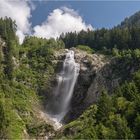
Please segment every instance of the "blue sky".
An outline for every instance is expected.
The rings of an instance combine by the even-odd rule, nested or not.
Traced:
[[[71,32],[78,32],[82,30],[86,30],[90,29],[91,30],[100,28],[104,27],[107,28],[111,28],[116,25],[117,25],[122,21],[123,21],[125,17],[128,17],[136,12],[140,10],[140,1],[120,1],[122,0],[116,1],[85,1],[81,0],[71,1],[61,1],[37,0],[39,1],[31,0],[0,0],[0,17],[5,17],[5,16],[9,17],[13,20],[15,20],[17,25],[17,29],[16,33],[19,38],[20,43],[22,43],[26,35],[40,37],[49,39],[50,38],[55,38],[59,37],[62,33]]]
[[[33,26],[39,24],[44,21],[51,11],[52,12],[54,9],[59,8],[65,6],[73,9],[76,11],[78,11],[79,15],[82,16],[83,20],[87,23],[92,25],[92,26],[96,28],[100,28],[104,27],[109,28],[114,26],[120,23],[124,18],[129,16],[140,10],[140,1],[43,1],[39,2],[35,1],[36,9],[32,12],[32,16],[31,21],[32,19]]]

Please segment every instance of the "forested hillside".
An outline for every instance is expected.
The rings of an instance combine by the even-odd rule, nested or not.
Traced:
[[[19,45],[18,40],[15,34],[16,27],[14,22],[9,18],[5,19],[0,19],[0,35],[1,33],[0,42],[0,139],[6,138],[11,139],[28,138],[28,135],[32,134],[35,135],[32,131],[32,128],[40,127],[41,131],[46,128],[47,130],[48,126],[44,126],[44,122],[39,118],[39,111],[43,103],[42,95],[46,87],[48,89],[50,85],[48,81],[54,73],[55,66],[52,62],[53,58],[53,52],[60,49],[65,47],[62,41],[49,40],[36,38],[37,37],[27,37],[21,46]]]
[[[139,19],[140,15],[140,11],[137,12],[133,15],[128,18],[128,17],[124,19],[126,20],[122,21],[120,25],[118,25],[119,28],[123,28],[127,27],[131,28],[129,27],[135,27],[133,26],[138,27],[140,26],[140,17]]]
[[[16,23],[9,18],[0,18],[0,139],[44,138],[48,134],[53,134],[49,138],[72,139],[140,139],[140,59],[140,28],[139,21],[140,17],[139,12],[128,19],[126,19],[119,25],[111,29],[103,29],[91,31],[82,31],[78,33],[69,33],[63,34],[57,39],[45,39],[32,36],[26,36],[22,45],[19,44],[18,38],[16,35]],[[56,73],[59,64],[58,61],[63,62],[65,54],[62,54],[65,49],[70,49],[73,47],[81,53],[85,55],[84,59],[88,56],[89,60],[82,60],[82,64],[86,65],[87,70],[91,68],[91,63],[95,60],[92,60],[93,56],[98,60],[100,55],[103,55],[108,61],[105,66],[109,68],[111,76],[106,77],[106,81],[111,79],[113,77],[120,80],[119,85],[114,88],[111,92],[105,88],[99,95],[99,99],[95,102],[85,107],[74,119],[69,119],[70,123],[66,124],[59,130],[55,131],[51,125],[45,122],[45,120],[41,117],[40,112],[44,110],[46,105],[47,97],[54,86]],[[85,91],[86,87],[93,84],[88,81],[88,85],[83,82],[76,87],[86,86],[81,88],[84,92],[81,100],[84,100],[88,91]],[[97,74],[101,72],[104,74],[104,68],[102,71],[92,74],[92,79],[89,75],[91,82],[95,78]],[[80,93],[75,91],[73,97],[80,97]],[[81,69],[80,74],[80,78],[85,74]],[[113,66],[108,64],[108,63],[116,61]],[[78,59],[83,59],[82,54]],[[78,106],[76,99],[74,103]],[[109,82],[113,85],[114,83]]]
[[[122,20],[121,24],[111,29],[104,29],[106,28],[99,29],[92,31],[91,30],[85,31],[83,30],[77,34],[75,31],[75,33],[71,32],[71,33],[62,34],[60,37],[64,42],[67,48],[74,46],[72,47],[74,47],[80,44],[82,45],[86,45],[95,50],[106,50],[106,49],[110,50],[113,48],[117,48],[121,50],[126,49],[131,49],[140,48],[140,33],[139,35],[140,29],[140,12],[137,12],[137,13],[133,15],[129,18],[126,18],[123,22]]]

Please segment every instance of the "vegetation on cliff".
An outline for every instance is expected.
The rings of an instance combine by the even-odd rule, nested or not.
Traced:
[[[4,19],[0,19],[0,31],[1,29],[0,36],[1,34],[0,43],[0,139],[15,139],[28,138],[28,135],[37,136],[37,132],[35,135],[33,130],[39,126],[40,129],[46,129],[50,127],[49,125],[47,128],[47,125],[43,127],[44,123],[39,118],[38,110],[41,108],[42,100],[42,96],[44,89],[49,88],[50,85],[49,82],[54,73],[55,65],[52,63],[54,51],[64,48],[63,42],[58,40],[56,41],[52,39],[48,40],[44,39],[40,39],[35,37],[26,37],[22,45],[19,45],[18,40],[15,34],[16,27],[14,22],[9,18]]]
[[[128,139],[140,138],[139,129],[140,131],[140,56],[140,28],[131,21],[136,18],[131,17],[131,20],[125,20],[121,27],[119,26],[112,29],[104,29],[92,31],[82,31],[78,33],[66,33],[65,35],[61,35],[59,39],[46,39],[34,37],[26,37],[22,45],[19,45],[15,30],[16,32],[16,24],[10,18],[0,19],[0,139],[15,139],[44,137],[46,133],[52,132],[53,130],[51,126],[47,124],[40,118],[38,112],[42,109],[42,105],[45,99],[45,95],[50,87],[51,89],[51,81],[55,75],[56,63],[52,63],[55,58],[54,51],[60,52],[58,51],[65,48],[75,47],[80,50],[85,51],[90,54],[98,52],[98,53],[102,53],[118,61],[117,65],[113,67],[116,76],[123,73],[119,71],[115,72],[120,67],[124,67],[123,72],[125,76],[120,86],[113,90],[112,94],[104,90],[96,104],[90,106],[79,118],[68,124],[57,133],[56,134],[55,138],[74,139]],[[127,26],[129,21],[135,26]]]

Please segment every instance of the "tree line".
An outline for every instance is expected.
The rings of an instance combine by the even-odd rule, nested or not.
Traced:
[[[107,29],[103,28],[99,30],[91,31],[92,30],[85,31],[83,30],[78,33],[74,32],[70,32],[65,34],[61,34],[60,39],[64,42],[66,47],[68,48],[72,47],[76,47],[78,45],[84,45],[88,46],[93,49],[95,50],[99,50],[110,49],[114,48],[114,47],[121,50],[126,49],[133,49],[140,48],[140,27],[134,26],[130,27],[121,28],[115,27],[111,29]]]

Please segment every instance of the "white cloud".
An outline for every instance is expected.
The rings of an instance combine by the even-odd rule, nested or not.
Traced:
[[[20,42],[21,44],[24,38],[25,34],[30,34],[31,22],[30,24],[29,19],[31,16],[31,6],[33,5],[29,5],[29,1],[21,0],[0,0],[0,17],[6,17],[4,16],[10,17],[14,20],[16,21],[17,27],[17,35],[19,36]]]
[[[53,12],[48,16],[47,20],[40,25],[38,25],[33,28],[34,32],[34,36],[42,37],[44,38],[48,38],[52,37],[57,38],[63,31],[63,33],[70,32],[74,32],[74,31],[78,32],[82,30],[87,30],[89,28],[91,30],[93,29],[91,25],[87,25],[83,20],[81,16],[77,12],[72,9],[66,8],[68,7],[64,7],[62,8],[53,10]]]
[[[32,28],[30,23],[29,20],[31,17],[31,10],[34,10],[35,8],[35,7],[34,3],[30,0],[0,0],[0,17],[2,17],[4,18],[5,16],[10,17],[13,19],[11,20],[15,20],[17,25],[17,30],[16,34],[18,35],[20,43],[22,43],[24,39],[25,35],[32,35],[39,37],[47,38],[51,38],[51,37],[55,38],[59,37],[62,32],[64,33],[69,32],[74,32],[74,31],[78,32],[82,30],[87,30],[88,28],[92,30],[93,29],[91,25],[87,25],[83,20],[81,16],[77,12],[72,9],[66,8],[68,7],[64,7],[57,9],[53,10],[53,12],[49,14],[49,15],[45,21],[40,25],[36,25],[36,26]],[[33,28],[33,34],[31,32]]]

